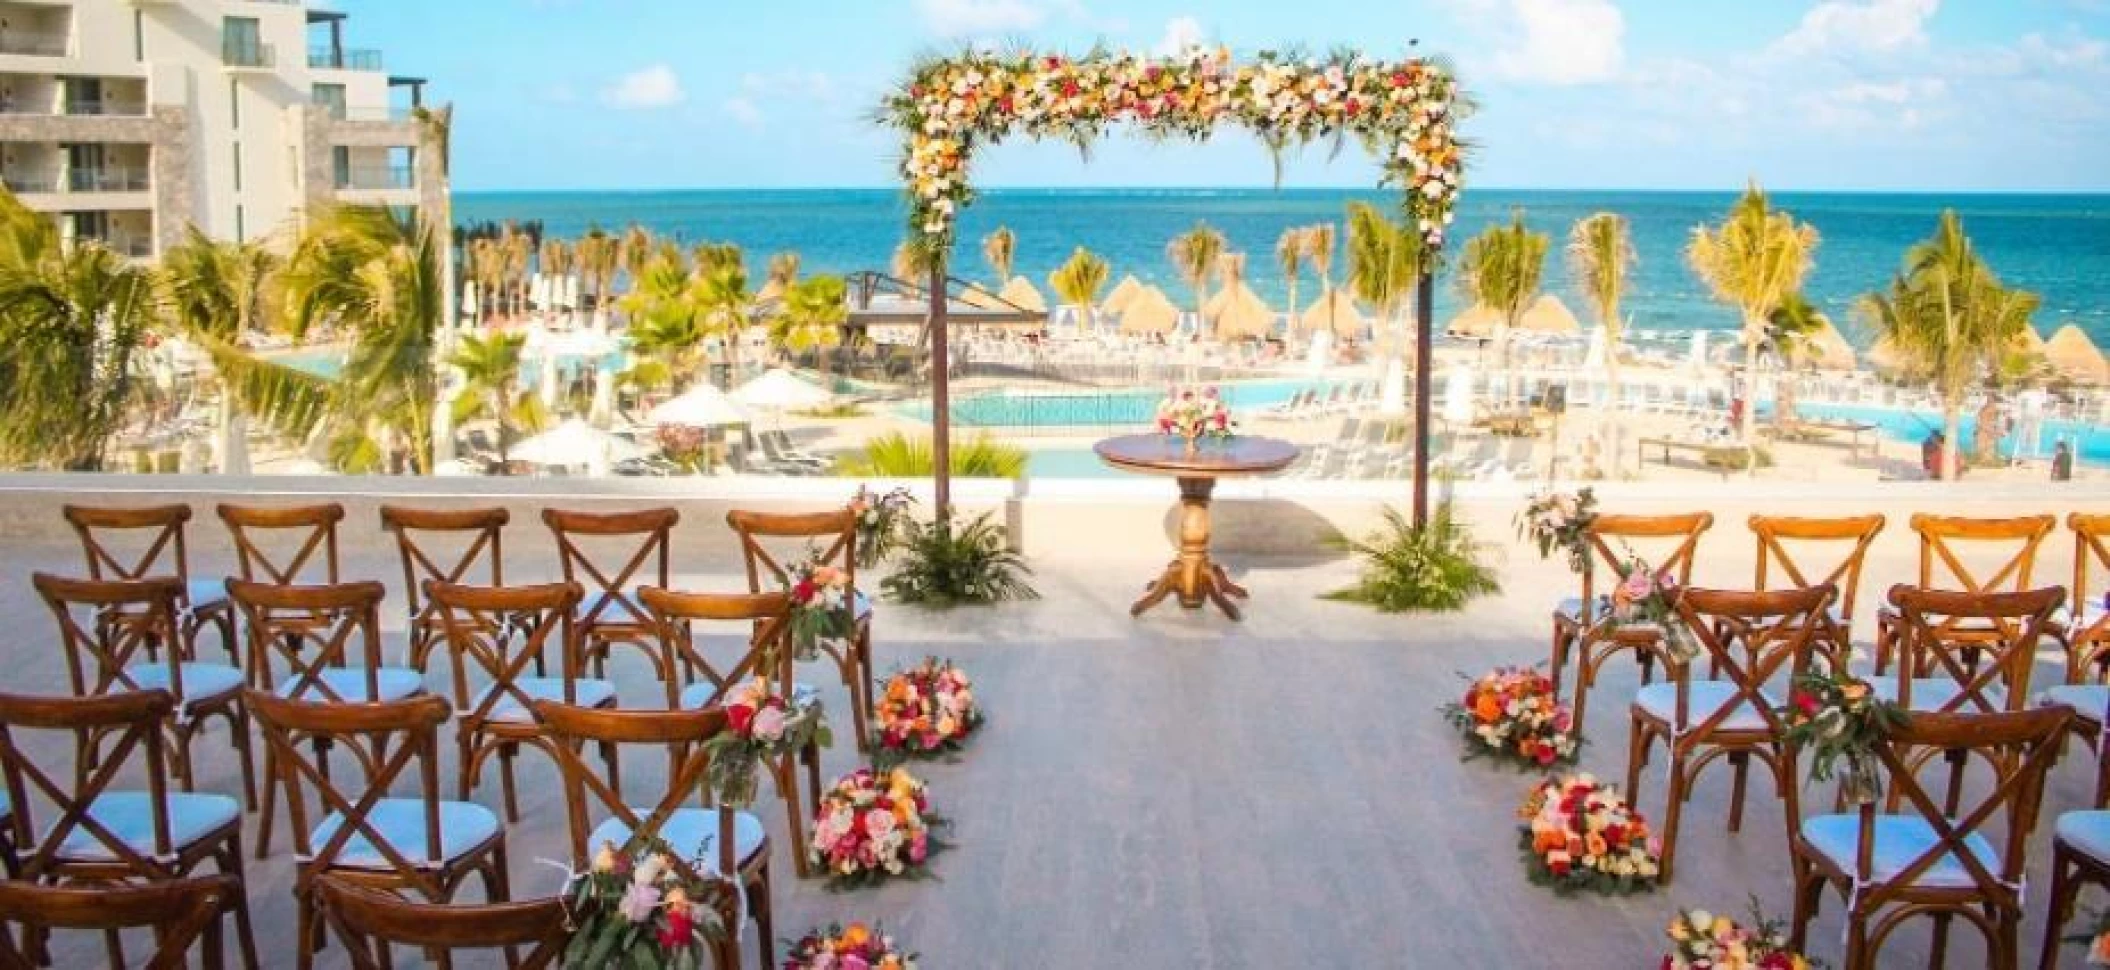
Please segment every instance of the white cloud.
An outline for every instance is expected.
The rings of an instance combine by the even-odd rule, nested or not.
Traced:
[[[1206,41],[1206,33],[1200,21],[1191,15],[1184,15],[1173,18],[1167,22],[1163,36],[1154,47],[1154,52],[1161,56],[1176,56]]]
[[[603,100],[611,106],[624,109],[651,109],[668,107],[681,103],[686,97],[679,78],[671,67],[665,64],[655,64],[623,76],[613,85],[603,91]]]
[[[1492,25],[1488,46],[1494,52],[1488,61],[1488,74],[1497,80],[1564,85],[1609,81],[1618,77],[1624,62],[1624,18],[1620,9],[1609,0],[1467,0],[1459,5],[1465,22]]]
[[[1797,56],[1831,52],[1889,53],[1926,45],[1925,24],[1937,11],[1940,0],[1827,0],[1806,12],[1797,26],[1773,45],[1774,50],[1782,55]]]
[[[719,106],[722,112],[744,127],[752,129],[761,127],[764,119],[763,111],[753,100],[745,96],[737,95],[724,99]]]
[[[1046,19],[1046,12],[1042,7],[1027,0],[916,0],[916,7],[926,26],[932,32],[943,37],[965,37],[1030,31],[1041,25]]]

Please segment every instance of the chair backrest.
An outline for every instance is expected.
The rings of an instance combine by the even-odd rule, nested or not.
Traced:
[[[70,682],[76,697],[144,689],[137,679],[141,662],[156,662],[165,666],[168,690],[183,698],[182,672],[185,648],[177,620],[182,584],[172,577],[129,580],[82,580],[35,573],[31,582],[53,615],[65,651]]]
[[[1939,706],[1942,713],[1986,713],[2025,706],[2037,647],[2053,612],[2064,602],[2065,591],[2057,586],[2019,592],[1964,592],[1919,588],[1901,584],[1890,588],[1888,599],[1901,618],[1904,666],[1899,682],[1899,702],[1910,708],[1914,678],[1949,677],[1960,686],[1956,694]],[[1990,695],[1995,687],[2005,696]]]
[[[317,581],[307,574],[314,569],[321,570],[320,582],[330,584],[340,583],[337,526],[345,514],[341,504],[282,507],[260,507],[219,504],[216,511],[230,531],[236,549],[239,575],[244,580],[284,585]]]
[[[1755,588],[1761,590],[1780,587],[1796,588],[1827,584],[1837,587],[1836,612],[1850,621],[1853,615],[1866,553],[1887,523],[1884,514],[1831,518],[1752,515],[1747,523],[1757,542]],[[1776,571],[1782,582],[1772,582]]]
[[[145,970],[187,970],[189,951],[202,935],[217,940],[220,918],[231,900],[243,893],[240,879],[225,873],[146,884],[114,884],[83,888],[61,888],[18,881],[0,881],[0,923],[22,928],[116,931],[126,929],[151,929],[157,944],[153,955],[143,966]],[[36,964],[7,932],[0,931],[0,970],[35,970]]]
[[[2083,603],[2100,602],[2096,588],[2091,583],[2091,571],[2097,566],[2110,572],[2110,514],[2094,514],[2072,513],[2067,517],[2067,525],[2074,532],[2076,540],[2073,583],[2070,589],[2076,614],[2080,614]]]
[[[89,579],[132,580],[163,576],[187,583],[189,576],[185,526],[192,516],[192,509],[187,505],[112,508],[69,505],[62,506],[62,515],[77,533],[83,548]]]
[[[616,513],[593,513],[547,509],[541,515],[557,543],[563,579],[580,585],[585,595],[585,609],[580,618],[583,624],[610,623],[648,625],[650,620],[625,592],[634,587],[649,585],[665,587],[671,583],[671,531],[681,518],[677,509],[662,508]]]
[[[541,970],[558,966],[570,934],[571,916],[563,899],[554,897],[523,901],[466,905],[420,901],[364,887],[339,877],[323,875],[314,882],[325,917],[349,953],[354,970],[380,970],[391,965],[385,955],[391,944],[444,951],[532,947],[515,966],[521,970]]]
[[[466,723],[485,721],[498,706],[509,701],[526,710],[531,698],[516,684],[530,665],[544,657],[553,640],[560,654],[559,664],[565,701],[574,701],[579,658],[571,653],[573,619],[583,594],[575,582],[514,587],[466,586],[430,580],[426,590],[441,619],[449,649],[457,707]]]
[[[250,645],[248,668],[250,685],[261,690],[279,689],[288,696],[312,696],[331,701],[370,700],[381,696],[378,677],[383,664],[379,614],[386,587],[376,581],[320,586],[298,586],[228,580],[229,596],[242,614]],[[325,670],[357,666],[364,670],[364,697],[343,697],[341,680],[333,683],[322,677]],[[276,674],[280,661],[286,668],[283,679]]]
[[[706,704],[717,704],[729,690],[753,676],[764,676],[783,684],[790,683],[792,666],[788,594],[780,592],[738,594],[677,592],[646,586],[639,595],[655,621],[664,652],[660,669],[671,672],[677,669],[697,671],[714,686]],[[698,623],[743,621],[750,624],[746,650],[728,666],[722,668],[706,657],[699,643]],[[669,709],[675,707],[681,690],[676,678],[668,675],[665,679]],[[770,669],[763,669],[765,655],[771,656]]]
[[[1711,512],[1647,516],[1624,514],[1600,514],[1587,529],[1588,550],[1581,576],[1581,622],[1591,624],[1596,606],[1596,570],[1602,566],[1615,578],[1633,556],[1641,555],[1658,577],[1674,580],[1680,587],[1689,585],[1699,540],[1714,521]],[[1651,548],[1643,549],[1633,547],[1638,542]]]
[[[602,817],[612,817],[628,827],[635,839],[661,830],[669,818],[693,796],[700,796],[708,806],[711,788],[704,784],[709,764],[709,749],[704,743],[728,727],[724,709],[712,707],[690,710],[598,710],[538,700],[533,708],[552,741],[565,789],[573,869],[585,870],[595,849],[586,842]],[[668,751],[670,768],[664,793],[643,816],[582,757],[582,747],[589,742],[620,747],[658,747]],[[718,856],[717,873],[737,872],[732,811],[720,811],[715,846]],[[705,846],[670,846],[675,866],[691,881],[704,875],[688,864]]]
[[[22,850],[20,878],[34,881],[49,877],[59,866],[62,846],[75,842],[64,854],[77,856],[85,838],[114,864],[150,880],[177,878],[175,847],[167,803],[163,721],[175,710],[175,698],[164,690],[151,690],[73,698],[0,694],[0,770],[4,770],[12,816],[14,844]],[[149,850],[145,854],[88,812],[98,797],[110,792],[135,754],[141,755],[151,816]],[[77,762],[69,773],[47,757],[21,748],[17,735],[23,731],[70,732]],[[49,805],[54,817],[49,825],[39,825],[35,819],[39,805]]]
[[[429,694],[397,701],[355,704],[303,701],[251,689],[244,698],[270,753],[269,763],[287,803],[296,852],[308,864],[299,868],[302,879],[333,867],[355,836],[385,861],[394,879],[434,901],[449,898],[435,870],[443,858],[436,732],[452,713],[445,699]],[[393,795],[393,787],[414,767],[412,780],[422,804],[425,845],[399,845],[384,837],[371,817],[377,804]],[[358,788],[345,787],[342,773],[331,775],[327,753],[307,741],[322,739],[353,754],[352,761],[362,769]],[[333,812],[340,821],[319,845],[314,838],[316,825]]]
[[[511,518],[506,508],[420,509],[383,505],[378,512],[383,528],[395,536],[404,574],[406,614],[414,625],[429,621],[434,610],[422,593],[428,581],[459,584],[482,581],[491,586],[503,586],[502,531]],[[479,581],[478,572],[489,578]]]
[[[1916,512],[1909,523],[1920,539],[1918,586],[1972,592],[2022,591],[2029,588],[2036,557],[2043,541],[2057,525],[2056,517],[2048,514],[2007,518],[1978,518],[1939,516]]]
[[[831,565],[844,570],[853,588],[856,582],[856,552],[858,515],[847,508],[813,513],[772,513],[736,510],[727,513],[727,522],[740,537],[750,592],[763,592],[766,579],[777,589],[790,585],[789,572],[801,559],[794,557],[812,550],[819,564]],[[787,555],[788,543],[780,545],[766,541],[771,539],[800,541],[795,555]]]
[[[1757,711],[1776,735],[1785,728],[1764,692],[1767,684],[1784,671],[1790,679],[1811,669],[1812,644],[1823,612],[1836,595],[1835,587],[1827,584],[1804,588],[1750,591],[1683,588],[1676,603],[1680,619],[1733,692],[1717,709],[1697,711],[1689,710],[1689,677],[1679,678],[1672,725],[1680,734],[1713,732],[1746,705]]]

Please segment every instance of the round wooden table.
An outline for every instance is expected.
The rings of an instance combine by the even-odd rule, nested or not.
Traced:
[[[1178,555],[1131,608],[1131,616],[1139,615],[1175,593],[1183,608],[1197,609],[1210,600],[1235,621],[1242,613],[1231,597],[1248,598],[1248,591],[1233,582],[1209,556],[1211,495],[1217,478],[1261,475],[1279,471],[1298,458],[1299,448],[1281,439],[1244,435],[1221,439],[1202,439],[1191,452],[1183,438],[1162,434],[1138,434],[1111,438],[1098,442],[1093,449],[1107,465],[1126,471],[1176,477],[1181,501]]]

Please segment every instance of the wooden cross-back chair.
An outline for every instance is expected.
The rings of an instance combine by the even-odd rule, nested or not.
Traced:
[[[657,508],[629,512],[597,513],[545,509],[541,516],[556,541],[563,580],[579,584],[585,594],[573,629],[579,657],[592,662],[595,676],[606,676],[606,662],[614,645],[624,644],[642,651],[656,666],[659,652],[652,618],[635,596],[641,586],[668,587],[671,583],[671,533],[681,517],[675,508]],[[612,559],[595,555],[613,545],[621,548]],[[655,673],[665,680],[675,673],[655,667]]]
[[[151,884],[109,885],[92,888],[63,888],[24,882],[0,882],[0,921],[9,929],[20,928],[22,941],[15,941],[13,932],[0,930],[0,970],[39,970],[39,938],[54,929],[102,931],[107,937],[121,930],[150,930],[156,939],[155,952],[142,966],[143,970],[189,970],[189,954],[196,946],[205,968],[223,968],[221,917],[242,893],[241,881],[225,875],[207,875]]]
[[[61,513],[77,533],[83,548],[89,578],[101,580],[139,580],[168,576],[180,583],[179,614],[183,642],[192,646],[199,632],[209,624],[215,629],[231,661],[238,662],[239,655],[233,610],[220,580],[191,578],[185,531],[193,514],[190,506],[181,504],[147,507],[105,508],[65,505]]]
[[[246,805],[255,809],[257,798],[247,719],[241,703],[242,672],[233,665],[195,661],[192,647],[179,635],[180,582],[174,578],[131,580],[78,580],[37,573],[31,581],[53,616],[66,652],[70,684],[76,697],[162,688],[176,700],[176,708],[166,723],[175,776],[186,793],[195,789],[197,767],[191,746],[211,718],[219,718],[229,730],[229,740],[238,755]]]
[[[530,705],[536,699],[551,699],[592,708],[613,708],[618,702],[615,686],[608,680],[582,678],[571,627],[583,593],[575,582],[514,587],[468,586],[429,580],[426,591],[436,611],[437,628],[444,631],[452,673],[459,759],[459,798],[468,799],[491,756],[498,758],[508,821],[519,821],[513,764],[521,747],[548,748]],[[542,658],[555,647],[559,677],[530,675],[528,667],[543,668]],[[613,752],[608,753],[611,772],[616,772]]]
[[[2055,620],[2054,632],[2065,644],[2067,655],[2066,681],[2070,684],[2100,682],[2110,674],[2110,577],[2100,581],[2094,577],[2097,567],[2110,574],[2110,514],[2071,513],[2065,522],[2076,538],[2069,609]]]
[[[572,916],[562,898],[479,904],[436,904],[370,889],[331,875],[322,875],[313,882],[319,904],[329,924],[349,954],[353,970],[384,970],[391,965],[389,954],[391,946],[418,947],[427,951],[484,950],[529,948],[525,956],[509,957],[506,964],[515,970],[554,970],[559,967],[569,938]]]
[[[2045,934],[2038,965],[2041,970],[2055,970],[2066,924],[2073,918],[2078,895],[2083,886],[2094,885],[2110,890],[2110,745],[2098,745],[2096,751],[2096,789],[2088,808],[2060,813],[2054,824],[2051,888]],[[2092,711],[2073,710],[2075,726],[2084,718],[2091,718],[2099,730],[2107,711],[2100,706]]]
[[[1685,588],[1677,601],[1680,618],[1692,632],[1710,666],[1726,675],[1720,679],[1696,679],[1689,660],[1660,642],[1638,648],[1656,652],[1665,669],[1665,681],[1641,687],[1632,706],[1627,792],[1637,800],[1642,767],[1659,739],[1668,747],[1667,802],[1662,831],[1661,880],[1671,880],[1682,808],[1701,772],[1717,760],[1728,758],[1735,775],[1727,826],[1730,832],[1740,831],[1749,762],[1754,756],[1771,770],[1776,790],[1796,783],[1781,774],[1777,751],[1784,726],[1778,713],[1780,704],[1767,685],[1811,670],[1814,641],[1821,628],[1821,618],[1837,590],[1828,585],[1790,590],[1740,591]]]
[[[4,771],[13,826],[12,839],[21,851],[18,879],[48,885],[164,883],[188,877],[209,862],[222,875],[242,880],[241,805],[233,798],[216,794],[168,791],[163,722],[175,713],[176,699],[164,689],[79,697],[46,697],[0,694],[0,771]],[[70,770],[19,745],[22,732],[60,732],[73,736],[76,759]],[[224,900],[234,914],[245,966],[258,966],[245,895],[235,891]],[[87,764],[83,736],[99,736],[110,742]],[[123,955],[114,935],[109,937],[109,962],[121,966]],[[119,785],[126,774],[144,775],[144,790]],[[50,807],[49,824],[39,824],[39,808]]]
[[[1849,649],[1861,578],[1867,551],[1886,525],[1885,515],[1870,515],[1830,518],[1752,515],[1747,522],[1757,544],[1755,589],[1802,588],[1829,584],[1838,591],[1833,602],[1820,617],[1818,639],[1844,650]]]
[[[1645,649],[1646,645],[1660,642],[1663,633],[1652,624],[1621,623],[1609,615],[1600,600],[1618,585],[1620,570],[1626,568],[1633,552],[1625,545],[1631,540],[1669,544],[1670,549],[1647,566],[1660,578],[1674,580],[1680,588],[1689,585],[1699,540],[1714,521],[1710,512],[1653,516],[1607,514],[1598,516],[1587,530],[1588,548],[1580,580],[1580,596],[1561,601],[1553,612],[1552,654],[1549,675],[1558,689],[1571,651],[1575,652],[1577,672],[1572,698],[1575,725],[1583,731],[1588,692],[1603,664],[1619,652],[1633,650],[1641,663],[1643,683],[1651,682],[1656,652]],[[1598,569],[1608,571],[1607,584],[1599,586]]]
[[[1829,886],[1847,902],[1844,970],[1873,970],[1880,948],[1902,923],[1923,915],[1934,921],[1929,967],[1945,966],[1948,930],[1958,917],[1976,927],[1986,940],[1986,967],[2010,970],[2018,965],[2028,841],[2040,811],[2045,775],[2056,758],[2071,710],[2059,706],[1991,714],[1909,714],[1905,724],[1874,744],[1874,753],[1892,798],[1906,809],[1883,812],[1872,800],[1852,811],[1801,818],[1796,787],[1785,789],[1790,819],[1797,819],[1791,844],[1796,887],[1791,947],[1807,954],[1808,928]],[[1908,753],[1920,749],[1968,749],[1996,767],[1995,777],[1982,794],[1966,801],[1955,789],[1938,803],[1918,781]],[[1791,773],[1798,755],[1790,746],[1783,761]]]
[[[511,515],[505,508],[419,509],[385,505],[378,510],[383,528],[395,537],[403,571],[408,634],[407,665],[424,671],[431,652],[447,638],[437,607],[423,594],[427,582],[504,586],[502,535]],[[538,664],[538,675],[545,669]]]
[[[858,514],[846,508],[822,512],[787,514],[734,510],[727,513],[727,521],[740,538],[750,592],[789,588],[791,584],[790,572],[809,552],[817,563],[842,569],[854,591],[856,587]],[[872,606],[869,597],[859,590],[852,598],[852,635],[842,644],[823,641],[819,647],[834,661],[849,696],[855,738],[860,751],[869,750],[867,721],[873,708]]]
[[[216,511],[229,530],[235,546],[239,578],[247,581],[281,585],[312,583],[336,584],[341,581],[337,527],[346,514],[341,504],[331,503],[311,506],[265,507],[219,504]],[[319,569],[319,577],[310,574]]]
[[[384,702],[349,704],[288,699],[252,690],[247,698],[272,755],[276,785],[285,789],[296,849],[295,894],[298,901],[298,965],[305,970],[324,941],[314,888],[316,878],[327,873],[362,885],[415,895],[432,902],[448,902],[471,875],[480,876],[489,902],[508,899],[507,861],[502,824],[493,812],[473,802],[441,800],[436,733],[451,713],[445,699],[430,695]],[[354,788],[331,776],[323,756],[307,757],[300,741],[319,736],[355,752],[362,770]],[[398,797],[393,790],[400,779],[416,790],[413,797]],[[319,814],[310,816],[310,791]]]
[[[1918,537],[1917,587],[1975,593],[2018,592],[2030,589],[2036,558],[2044,540],[2056,526],[2058,520],[2050,514],[2004,518],[1976,518],[1941,516],[1915,513],[1909,523]],[[1878,609],[1875,658],[1876,674],[1886,673],[1898,646],[1900,621],[1894,609],[1886,607]],[[1995,632],[1986,627],[1959,624],[1947,632],[1958,637],[1994,639]]]
[[[667,684],[668,709],[693,710],[721,706],[730,692],[755,677],[766,677],[790,703],[800,706],[820,703],[817,691],[794,680],[789,627],[788,596],[780,592],[737,594],[672,592],[648,587],[640,595],[660,625],[668,668],[695,672],[696,679],[685,687]],[[808,875],[803,822],[819,813],[819,746],[810,743],[804,750],[762,762],[785,806],[795,870],[801,877]],[[744,623],[751,634],[737,659],[715,661],[703,651],[697,626],[714,622]],[[802,799],[801,768],[805,774]]]
[[[619,850],[634,849],[634,840],[650,837],[665,842],[676,868],[689,880],[716,876],[734,881],[744,896],[747,913],[755,919],[760,968],[773,966],[773,922],[771,913],[770,846],[761,819],[748,812],[711,804],[710,790],[704,783],[710,759],[705,742],[729,727],[723,709],[602,711],[538,700],[534,710],[555,743],[565,790],[572,868],[586,871],[597,848],[610,843]],[[580,755],[585,743],[664,749],[670,764],[663,796],[642,812],[626,800],[608,781],[596,775]],[[741,962],[736,939],[730,935],[711,944],[718,968],[737,968]],[[684,803],[701,795],[702,807],[684,807]],[[738,914],[725,912],[725,925],[732,927]]]

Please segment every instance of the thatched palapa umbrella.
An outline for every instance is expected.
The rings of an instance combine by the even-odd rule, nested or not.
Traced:
[[[1490,339],[1501,315],[1492,307],[1477,304],[1453,318],[1446,327],[1446,333],[1453,338],[1483,340]]]
[[[1821,370],[1852,371],[1856,365],[1856,355],[1852,348],[1829,320],[1823,320],[1808,340],[1809,359]]]
[[[1041,293],[1024,276],[1015,276],[1006,283],[999,295],[1004,300],[1020,308],[1039,313],[1047,312],[1047,303]]]
[[[2044,355],[2051,366],[2077,383],[2096,385],[2110,384],[2110,365],[2085,332],[2075,325],[2068,324],[2056,332],[2045,345]]]
[[[1158,288],[1147,286],[1127,302],[1119,318],[1119,332],[1138,334],[1168,334],[1176,328],[1180,314],[1178,307]]]
[[[1541,295],[1525,312],[1519,320],[1519,326],[1521,330],[1560,335],[1572,335],[1580,332],[1580,326],[1576,317],[1559,297],[1549,293]]]
[[[1120,279],[1099,305],[1099,313],[1112,317],[1118,317],[1126,310],[1130,302],[1142,293],[1144,287],[1133,274],[1129,274]]]
[[[1357,337],[1364,333],[1370,322],[1346,290],[1334,289],[1311,304],[1297,321],[1299,328],[1309,332],[1325,331],[1330,326],[1335,336],[1344,338]]]

